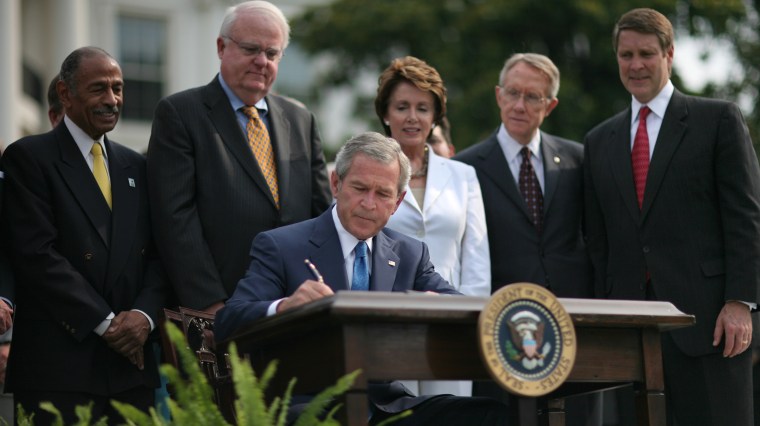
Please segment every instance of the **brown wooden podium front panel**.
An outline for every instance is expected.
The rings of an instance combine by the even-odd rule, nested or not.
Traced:
[[[290,377],[298,377],[296,392],[317,392],[332,384],[341,376],[357,369],[363,371],[346,398],[345,423],[352,425],[366,424],[367,414],[366,392],[367,380],[396,380],[407,379],[430,380],[486,380],[490,378],[480,357],[477,330],[478,315],[488,299],[462,296],[441,296],[417,294],[340,292],[333,296],[285,313],[258,321],[232,339],[237,343],[240,353],[248,354],[256,371],[261,371],[270,360],[279,359],[278,375],[272,386],[272,393],[280,396]],[[561,299],[575,325],[578,344],[576,362],[566,385],[557,389],[555,397],[564,396],[574,383],[638,383],[643,392],[637,403],[640,408],[639,425],[664,425],[664,399],[659,337],[661,331],[693,324],[693,317],[682,313],[666,302],[643,302]]]

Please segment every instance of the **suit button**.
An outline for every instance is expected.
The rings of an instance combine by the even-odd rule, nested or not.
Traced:
[[[141,251],[141,255],[144,256],[145,256],[145,251],[144,247]]]
[[[89,253],[85,253],[84,258],[87,261],[91,260],[93,258],[93,254],[88,252]]]
[[[645,253],[649,253],[650,252],[650,248],[648,246],[644,246],[643,248],[643,252]]]

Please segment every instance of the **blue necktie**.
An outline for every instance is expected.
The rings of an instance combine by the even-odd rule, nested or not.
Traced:
[[[367,258],[367,244],[363,241],[359,241],[355,248],[355,257],[351,290],[358,291],[369,291],[369,276]]]

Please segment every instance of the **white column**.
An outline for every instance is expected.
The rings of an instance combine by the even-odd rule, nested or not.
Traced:
[[[20,99],[22,83],[21,78],[21,65],[22,61],[20,45],[21,31],[20,0],[0,0],[0,58],[4,58],[0,62],[0,144],[4,147],[21,137],[16,110]]]
[[[92,44],[90,37],[89,0],[56,0],[50,1],[52,16],[51,41],[53,45],[53,64],[58,68],[67,55],[77,48]]]

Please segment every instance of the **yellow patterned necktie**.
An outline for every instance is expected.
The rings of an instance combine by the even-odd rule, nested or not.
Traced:
[[[110,181],[106,167],[102,147],[98,142],[95,142],[91,149],[91,153],[93,156],[93,174],[98,185],[110,209],[112,208],[112,197]]]
[[[276,165],[269,135],[267,130],[259,116],[255,106],[246,106],[242,108],[244,113],[249,119],[246,127],[248,142],[251,149],[258,163],[263,175],[272,194],[277,208],[279,209],[279,194]]]

